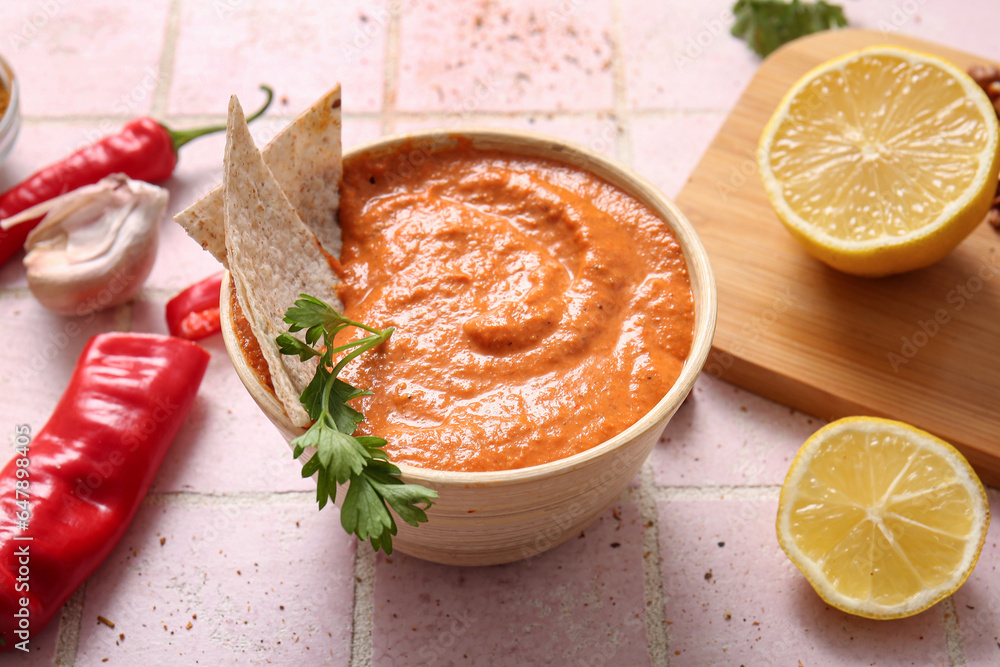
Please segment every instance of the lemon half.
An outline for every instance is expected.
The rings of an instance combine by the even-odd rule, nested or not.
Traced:
[[[783,550],[827,603],[845,612],[874,619],[900,618],[921,612],[956,591],[973,571],[985,539],[990,518],[989,504],[982,484],[964,457],[948,443],[905,423],[869,417],[848,417],[825,426],[810,437],[794,459],[781,490],[777,520],[777,537]]]
[[[944,59],[889,45],[854,51],[817,67],[801,78],[784,97],[761,136],[757,157],[767,196],[785,227],[814,256],[841,271],[862,276],[885,276],[928,266],[946,256],[984,219],[997,186],[1000,136],[996,113],[986,94],[968,75]]]

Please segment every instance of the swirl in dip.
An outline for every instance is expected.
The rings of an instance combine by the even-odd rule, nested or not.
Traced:
[[[361,155],[345,162],[340,215],[343,240],[341,297],[348,317],[380,328],[397,327],[387,344],[358,358],[344,369],[341,378],[375,393],[359,400],[366,418],[358,432],[384,437],[391,461],[440,470],[495,471],[537,465],[579,453],[623,431],[650,410],[676,381],[693,339],[694,305],[682,250],[666,223],[635,199],[585,170],[548,160],[498,152],[482,152],[463,144],[406,162],[397,153],[380,159]]]

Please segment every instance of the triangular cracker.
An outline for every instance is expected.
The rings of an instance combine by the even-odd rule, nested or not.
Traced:
[[[223,181],[224,240],[237,296],[270,370],[273,387],[289,418],[297,426],[308,426],[310,420],[298,397],[315,373],[315,363],[301,363],[297,357],[281,355],[274,339],[288,327],[281,319],[301,293],[309,293],[343,310],[334,288],[339,280],[313,233],[302,221],[254,144],[239,101],[234,96],[230,99]]]
[[[339,258],[341,243],[337,218],[342,167],[341,122],[341,88],[339,83],[276,135],[262,150],[263,159],[301,219],[331,255]],[[228,269],[224,230],[222,186],[220,185],[173,218],[197,241]]]

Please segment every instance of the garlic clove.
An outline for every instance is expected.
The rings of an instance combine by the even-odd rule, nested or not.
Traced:
[[[25,246],[27,253],[24,260],[29,288],[43,306],[62,315],[84,315],[121,304],[133,298],[148,277],[156,256],[159,222],[166,208],[168,194],[165,189],[115,174],[94,185],[81,188],[26,211],[4,222],[4,227],[43,215],[47,215],[28,237]]]

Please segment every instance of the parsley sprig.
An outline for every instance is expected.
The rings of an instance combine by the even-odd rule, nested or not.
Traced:
[[[341,507],[341,522],[345,530],[363,540],[369,540],[376,551],[381,548],[388,554],[392,554],[392,535],[397,534],[397,527],[389,507],[404,521],[414,526],[427,521],[426,510],[437,493],[420,485],[402,483],[399,469],[390,462],[383,448],[387,440],[371,436],[353,436],[358,424],[364,420],[364,415],[349,405],[351,400],[373,393],[353,386],[337,378],[341,370],[356,357],[388,340],[395,328],[390,327],[382,331],[348,318],[320,299],[302,293],[295,305],[287,310],[284,319],[290,331],[275,338],[282,354],[299,357],[303,361],[320,357],[315,376],[302,392],[300,401],[314,422],[305,433],[292,441],[294,458],[299,458],[307,448],[314,447],[317,451],[302,468],[303,478],[317,474],[317,500],[321,510],[330,501],[336,501],[337,486],[350,482]],[[337,346],[333,345],[336,334],[349,327],[357,327],[371,334]],[[305,330],[305,342],[289,334]],[[346,352],[335,364],[334,356]]]
[[[731,35],[744,39],[759,56],[766,56],[782,45],[799,37],[832,28],[846,26],[847,22],[842,7],[819,0],[815,2],[801,2],[797,0],[738,0],[733,7],[735,22],[731,29]]]

